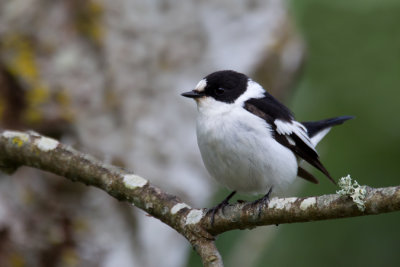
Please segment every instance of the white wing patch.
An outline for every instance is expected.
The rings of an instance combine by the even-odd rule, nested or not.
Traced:
[[[289,143],[293,145],[294,141],[291,137],[289,141],[288,135],[294,134],[300,138],[304,143],[315,151],[315,147],[308,136],[306,127],[305,126],[298,122],[293,120],[290,122],[284,121],[277,119],[274,122],[276,126],[276,130],[278,134],[285,135],[286,135],[289,142]]]

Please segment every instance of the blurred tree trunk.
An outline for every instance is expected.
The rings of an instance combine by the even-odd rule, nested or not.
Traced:
[[[194,124],[194,109],[178,97],[180,92],[192,88],[203,76],[215,70],[228,68],[254,74],[279,96],[285,97],[300,66],[303,53],[302,45],[292,29],[285,6],[279,0],[239,2],[186,1],[177,5],[170,1],[147,1],[118,0],[114,1],[42,0],[0,1],[0,128],[32,129],[46,135],[50,135],[110,162],[151,178],[153,183],[158,184],[195,206],[204,205],[215,191],[202,165],[195,141]],[[63,179],[54,179],[53,175],[24,167],[11,177],[1,176],[0,183],[0,266],[159,266],[159,259],[164,258],[163,266],[183,266],[187,257],[187,244],[172,231],[150,217],[140,216],[124,204],[116,202],[97,190],[68,182]],[[165,250],[166,241],[170,249]]]

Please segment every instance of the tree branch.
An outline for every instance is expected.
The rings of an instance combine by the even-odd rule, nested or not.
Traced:
[[[225,208],[223,215],[221,212],[215,218],[214,224],[212,227],[209,221],[203,221],[203,227],[214,236],[230,230],[252,228],[263,225],[270,225],[288,223],[304,222],[333,219],[353,217],[357,216],[372,215],[396,211],[400,211],[400,185],[395,187],[377,188],[366,187],[365,206],[365,210],[361,211],[352,200],[350,197],[345,197],[335,194],[303,198],[274,198],[268,203],[268,207],[264,207],[261,213],[258,212],[259,206],[253,206],[249,203],[230,205]]]
[[[215,216],[215,222],[212,226],[210,215],[206,213],[206,209],[198,209],[192,208],[175,196],[164,192],[143,178],[118,167],[105,164],[90,156],[80,152],[53,139],[45,137],[33,132],[25,132],[6,131],[0,134],[0,168],[9,172],[24,165],[33,167],[66,177],[71,180],[98,187],[117,199],[131,203],[170,226],[186,238],[201,257],[203,262],[204,266],[223,266],[222,259],[214,243],[215,235],[234,229],[240,229],[253,228],[257,226],[331,219],[376,214],[400,210],[400,186],[375,189],[367,188],[364,211],[360,211],[350,198],[340,196],[336,194],[304,198],[273,198],[266,207],[261,204],[240,203],[232,204],[226,207],[223,212],[219,211]]]

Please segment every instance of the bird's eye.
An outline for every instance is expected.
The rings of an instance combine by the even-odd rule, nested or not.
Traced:
[[[220,87],[218,88],[216,88],[215,91],[216,95],[222,95],[225,91],[225,89]]]

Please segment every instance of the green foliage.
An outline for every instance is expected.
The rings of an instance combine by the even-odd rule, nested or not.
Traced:
[[[340,115],[355,115],[356,119],[345,123],[332,131],[319,147],[322,161],[336,179],[349,173],[361,184],[379,187],[399,184],[398,173],[398,153],[400,145],[400,107],[399,103],[400,95],[400,27],[400,1],[309,1],[293,1],[292,10],[308,47],[309,54],[304,75],[290,105],[295,112],[299,120],[305,119],[310,120]],[[400,259],[398,251],[398,239],[400,231],[397,225],[400,219],[399,213],[322,222],[287,225],[282,225],[280,233],[265,251],[257,266],[350,266],[378,266],[384,262],[385,266],[397,266]],[[321,185],[307,184],[302,195],[317,195],[336,192],[334,188],[321,176]]]

